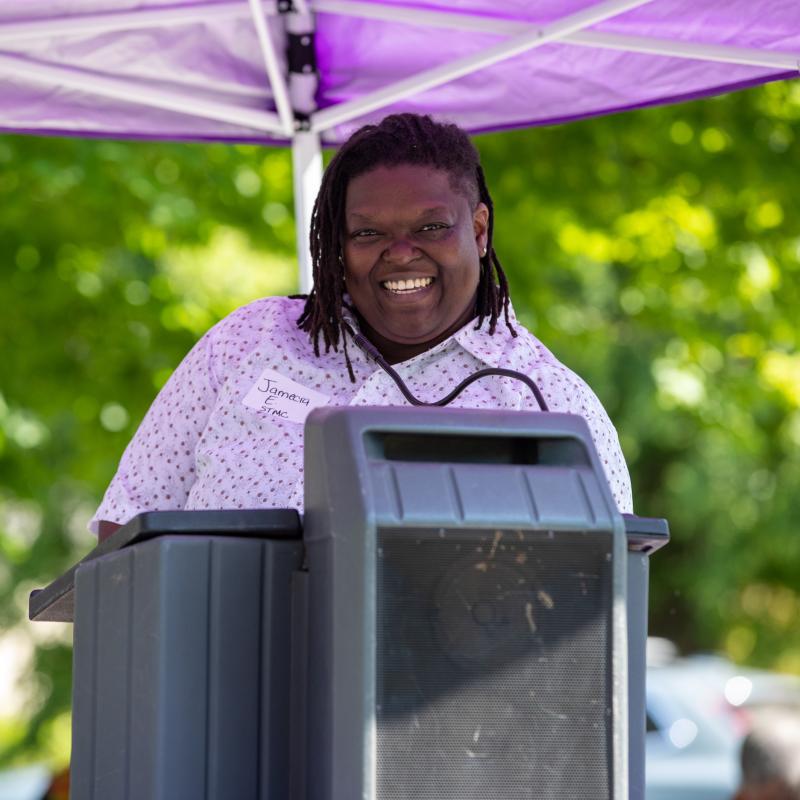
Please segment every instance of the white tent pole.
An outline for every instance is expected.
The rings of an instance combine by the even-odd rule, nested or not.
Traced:
[[[627,36],[593,31],[580,31],[569,36],[565,41],[578,46],[595,47],[688,59],[693,59],[785,70],[800,70],[800,53],[796,54],[729,46]]]
[[[581,46],[588,46],[690,59],[705,60],[788,70],[798,69],[799,54],[722,45],[649,38],[582,30],[559,37],[560,42]],[[534,27],[530,22],[460,13],[378,4],[361,0],[312,0],[316,12],[399,22],[408,24],[507,36],[514,36]]]
[[[352,101],[345,102],[316,113],[312,117],[312,131],[321,132],[375,110],[496,63],[560,39],[567,34],[592,25],[636,7],[646,4],[652,0],[606,0],[544,26],[527,30],[506,41],[482,50],[477,53],[425,71]]]
[[[524,21],[440,10],[433,10],[397,5],[387,5],[361,0],[311,0],[314,11],[318,13],[397,22],[413,25],[448,28],[489,34],[514,35],[532,28],[534,23]]]
[[[319,136],[315,133],[305,131],[295,132],[292,142],[292,155],[296,240],[299,270],[300,292],[309,293],[313,285],[312,263],[309,245],[309,236],[313,207],[322,179],[322,155]]]
[[[322,179],[322,153],[319,135],[310,131],[308,121],[316,108],[316,94],[319,80],[316,68],[315,39],[315,20],[306,3],[299,0],[293,0],[286,11],[281,13],[287,36],[288,91],[292,109],[297,120],[292,140],[292,157],[296,242],[300,292],[309,293],[313,286],[313,272],[309,241],[310,230],[313,208]]]
[[[291,136],[294,129],[294,117],[289,97],[286,81],[280,70],[276,52],[262,10],[260,0],[249,0],[252,17],[265,64],[268,77],[278,114],[286,135]]]
[[[0,54],[0,73],[50,86],[55,85],[87,92],[95,95],[222,122],[251,129],[255,131],[285,135],[284,127],[276,113],[231,105],[215,101],[196,98],[189,95],[146,87],[118,77],[105,77],[87,73],[74,68],[44,64],[19,56]]]

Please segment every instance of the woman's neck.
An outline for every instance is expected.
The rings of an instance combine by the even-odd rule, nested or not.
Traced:
[[[443,332],[430,340],[417,343],[407,343],[397,342],[386,338],[373,330],[359,313],[357,314],[360,330],[378,350],[390,365],[406,361],[434,347],[451,336],[476,317],[475,307],[470,306],[456,322]]]

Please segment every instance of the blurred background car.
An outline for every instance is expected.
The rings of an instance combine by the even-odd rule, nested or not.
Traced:
[[[740,782],[739,748],[752,720],[761,710],[774,707],[792,707],[800,709],[800,678],[739,666],[721,656],[700,654],[681,657],[672,643],[667,640],[652,638],[648,640],[646,761],[646,800],[729,800],[734,794]]]
[[[0,771],[0,800],[69,800],[69,774],[66,769],[55,773],[45,764],[35,764]]]

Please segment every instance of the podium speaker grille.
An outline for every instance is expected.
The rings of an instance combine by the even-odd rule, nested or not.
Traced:
[[[612,535],[595,532],[419,529],[379,529],[376,559],[376,800],[566,800],[570,798],[604,800],[612,795],[612,678],[610,667],[612,616]]]

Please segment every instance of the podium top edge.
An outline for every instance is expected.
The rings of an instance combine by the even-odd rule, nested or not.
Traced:
[[[302,538],[302,528],[300,516],[296,509],[257,509],[253,510],[199,510],[153,511],[140,513],[114,533],[107,541],[115,543],[109,550],[121,548],[139,539],[160,535],[193,534],[259,536],[265,538]]]
[[[134,544],[161,536],[192,535],[223,536],[298,541],[302,538],[302,523],[297,509],[260,509],[256,510],[207,510],[143,512],[122,526],[105,540],[101,542],[82,559],[43,589],[32,591],[29,600],[29,619],[36,621],[52,621],[71,622],[73,618],[73,593],[76,570],[83,564]]]
[[[306,424],[316,427],[333,418],[338,418],[350,425],[365,432],[377,430],[391,431],[397,429],[409,432],[434,434],[443,432],[468,434],[473,436],[490,435],[546,436],[553,435],[583,436],[589,433],[588,425],[582,416],[573,413],[534,410],[526,411],[507,409],[482,409],[421,406],[322,406],[311,411]]]

